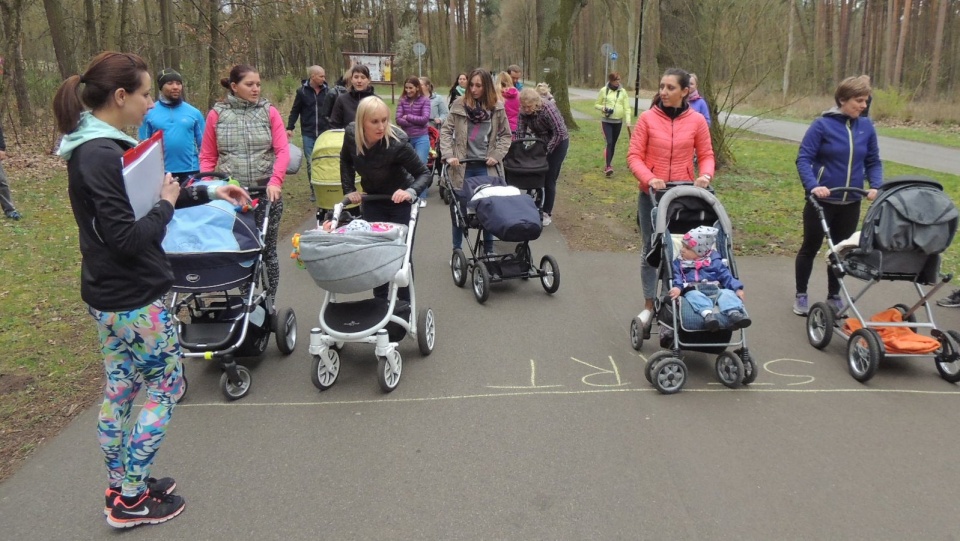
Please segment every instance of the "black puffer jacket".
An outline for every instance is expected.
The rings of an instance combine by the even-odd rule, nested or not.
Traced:
[[[432,179],[430,173],[409,143],[406,134],[395,128],[395,132],[399,140],[390,139],[388,147],[386,137],[371,148],[365,149],[363,156],[357,153],[355,123],[351,123],[345,129],[344,140],[340,156],[340,167],[342,188],[345,195],[356,191],[356,175],[360,176],[364,193],[390,195],[399,189],[405,189],[415,197],[430,186]]]
[[[344,128],[350,123],[354,121],[356,116],[356,112],[360,101],[369,96],[375,95],[374,86],[370,85],[363,91],[359,91],[352,89],[339,95],[335,102],[329,119],[330,127],[336,129]]]

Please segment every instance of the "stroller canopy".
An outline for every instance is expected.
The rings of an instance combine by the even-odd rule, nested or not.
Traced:
[[[668,225],[676,213],[683,210],[685,205],[681,198],[691,198],[698,201],[700,208],[711,211],[716,217],[723,231],[729,236],[733,232],[732,223],[719,200],[707,190],[689,185],[684,185],[671,188],[665,192],[658,202],[655,229],[656,234],[669,233]]]
[[[944,192],[941,184],[924,177],[898,177],[883,184],[876,199],[866,213],[860,239],[860,249],[866,253],[874,249],[893,252],[918,252],[928,255],[940,254],[949,247],[956,232],[960,214],[952,201]]]
[[[318,230],[307,231],[300,236],[300,259],[318,286],[329,292],[346,294],[362,292],[391,281],[402,266],[406,253],[406,226],[400,226],[385,233],[367,232],[352,232],[344,234],[329,233]]]

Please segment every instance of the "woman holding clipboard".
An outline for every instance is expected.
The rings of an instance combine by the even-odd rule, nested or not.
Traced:
[[[181,188],[171,175],[165,175],[158,200],[141,218],[136,219],[122,171],[122,156],[138,143],[121,130],[139,125],[153,104],[150,75],[144,61],[136,54],[107,52],[94,57],[83,74],[71,76],[59,86],[52,105],[59,131],[65,134],[58,152],[68,163],[68,192],[79,231],[79,243],[82,256],[81,296],[97,324],[106,375],[103,404],[99,414],[98,435],[108,473],[104,512],[110,525],[119,528],[164,522],[178,515],[184,507],[184,498],[171,493],[177,485],[172,478],[155,479],[149,476],[154,456],[164,436],[173,409],[184,390],[180,349],[174,326],[161,298],[172,285],[173,275],[160,244],[175,206],[196,205],[218,197],[239,205],[248,199],[245,190],[232,185],[213,189]],[[141,386],[146,387],[147,398],[134,425],[129,424],[133,403]]]

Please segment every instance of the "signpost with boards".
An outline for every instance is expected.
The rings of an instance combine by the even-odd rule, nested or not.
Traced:
[[[378,85],[390,85],[391,89],[391,102],[395,103],[395,83],[392,78],[392,71],[394,59],[397,53],[374,53],[352,52],[342,52],[347,71],[353,66],[358,64],[366,66],[370,73],[371,83]]]

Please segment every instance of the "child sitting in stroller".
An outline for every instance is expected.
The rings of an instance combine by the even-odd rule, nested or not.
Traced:
[[[743,284],[733,276],[726,264],[722,261],[721,256],[714,248],[718,232],[714,227],[700,226],[683,235],[678,257],[673,261],[673,277],[674,287],[669,290],[669,296],[675,300],[682,294],[693,310],[703,316],[706,330],[715,331],[720,328],[720,324],[713,311],[714,304],[725,315],[734,329],[748,328],[752,322],[746,314],[743,303]]]

